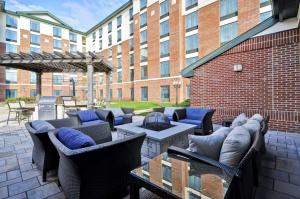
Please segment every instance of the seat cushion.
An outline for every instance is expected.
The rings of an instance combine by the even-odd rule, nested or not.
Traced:
[[[249,119],[253,119],[259,121],[257,122],[262,122],[264,118],[263,117],[263,116],[259,114],[255,114]]]
[[[121,116],[117,117],[115,117],[114,120],[114,124],[117,125],[122,125],[123,123],[123,117]]]
[[[84,122],[88,122],[96,120],[100,120],[99,119],[97,115],[94,110],[85,110],[81,111],[78,111],[77,114],[79,118],[82,123]]]
[[[215,134],[212,134],[204,136],[189,135],[189,150],[192,152],[198,153],[198,154],[206,156],[215,160],[218,160],[219,158],[220,150],[222,146],[223,142],[225,138],[226,137],[224,133],[219,133]]]
[[[95,120],[87,122],[83,122],[82,125],[92,125],[101,124],[105,122],[106,121],[101,120],[97,119],[99,120]]]
[[[186,108],[186,117],[187,119],[196,120],[200,120],[202,121],[206,114],[208,112],[212,111],[212,109],[202,108]]]
[[[173,116],[167,116],[170,121],[173,121]]]
[[[202,128],[202,121],[198,120],[186,119],[181,119],[183,120],[179,120],[179,122],[184,123],[197,125],[196,129],[197,128]]]
[[[246,115],[244,114],[246,113],[242,113],[234,119],[232,123],[231,128],[238,127],[236,126],[241,126],[246,123],[248,119]]]
[[[237,126],[230,132],[224,141],[220,152],[219,162],[220,162],[228,166],[234,167],[238,166],[239,163],[243,157],[245,153],[249,150],[251,142],[251,138],[249,132],[245,127],[241,126]]]
[[[226,138],[227,136],[231,131],[232,129],[228,127],[222,127],[220,128],[214,132],[212,133],[215,134],[220,134],[220,133],[225,135]]]
[[[105,108],[105,110],[108,110],[112,112],[114,116],[115,117],[119,117],[124,115],[125,114],[122,110],[121,108]]]
[[[90,137],[79,131],[71,128],[63,127],[59,129],[58,130],[57,138],[61,141],[60,142],[63,144],[68,148],[73,150],[91,146],[96,145],[95,141]]]
[[[36,120],[32,122],[31,125],[36,131],[36,133],[43,133],[48,132],[55,129],[55,127],[48,122],[43,120]]]
[[[260,122],[256,121],[258,120],[253,119],[249,119],[243,126],[244,127],[248,130],[251,136],[252,139],[257,131],[258,132],[260,129]]]

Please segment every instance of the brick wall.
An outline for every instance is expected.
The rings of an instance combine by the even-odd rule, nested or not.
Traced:
[[[214,122],[220,122],[225,118],[231,118],[238,115],[239,113],[244,112],[249,116],[258,112],[265,116],[268,115],[271,117],[270,125],[271,129],[295,132],[299,132],[300,126],[300,70],[299,29],[285,31],[257,37],[249,39],[207,63],[202,66],[195,69],[194,77],[190,78],[191,84],[191,97],[193,106],[212,107],[217,110],[213,118]],[[233,72],[233,64],[242,64],[243,68],[243,72]]]

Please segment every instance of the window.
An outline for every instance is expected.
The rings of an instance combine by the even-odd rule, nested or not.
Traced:
[[[238,34],[238,23],[236,22],[228,24],[227,24],[220,27],[220,40],[221,44],[223,44],[235,38]]]
[[[120,57],[121,58],[117,58],[117,64],[118,68],[122,68],[122,58]]]
[[[122,88],[118,88],[118,99],[121,100],[122,98]]]
[[[261,13],[260,16],[260,22],[261,22],[267,19],[272,16],[272,11],[268,11],[268,12]]]
[[[163,179],[169,182],[171,182],[171,168],[165,165],[162,165],[162,171]]]
[[[121,83],[122,81],[122,71],[118,71],[117,74],[117,79],[118,83]]]
[[[30,44],[39,45],[40,45],[40,35],[30,34]]]
[[[53,73],[53,84],[56,85],[62,85],[63,79],[63,75],[60,73]]]
[[[168,61],[164,61],[160,63],[160,73],[161,77],[169,77],[170,75],[170,62]]]
[[[36,97],[37,93],[36,94],[36,89],[30,89],[30,96],[32,97]]]
[[[62,95],[62,91],[60,90],[54,90],[53,93],[54,96],[61,96]]]
[[[108,38],[108,45],[111,46],[112,44],[112,35],[109,35]]]
[[[17,98],[18,94],[17,89],[6,89],[6,99],[11,98]]]
[[[40,23],[36,21],[30,21],[30,30],[34,32],[40,32]]]
[[[17,32],[9,29],[6,29],[6,41],[10,41],[17,42]]]
[[[69,38],[71,42],[75,42],[76,44],[77,40],[77,34],[76,33],[70,32],[69,34]]]
[[[141,87],[141,101],[148,101],[148,87]]]
[[[170,55],[169,50],[169,40],[165,41],[160,43],[160,57],[166,57]]]
[[[109,22],[108,25],[108,32],[109,34],[112,30],[112,22]]]
[[[197,191],[200,191],[200,178],[197,176],[190,175],[189,178],[189,187]]]
[[[112,48],[109,48],[108,51],[108,55],[110,59],[112,56]]]
[[[99,84],[102,85],[103,85],[103,75],[100,75],[99,78]]]
[[[189,53],[198,52],[198,34],[196,34],[186,37],[186,53]]]
[[[10,68],[6,68],[5,73],[6,71],[6,83],[9,84],[13,83],[17,83],[18,76],[17,73],[18,72],[17,69]]]
[[[198,57],[189,57],[191,58],[187,58],[186,61],[186,66],[188,66],[197,61],[198,59]]]
[[[270,0],[260,0],[260,7],[264,7],[270,5]]]
[[[31,84],[35,84],[37,80],[37,76],[35,72],[30,72],[30,82]]]
[[[134,24],[132,22],[130,25],[130,35],[131,37],[134,33]]]
[[[140,62],[144,62],[148,60],[148,52],[147,48],[144,48],[140,50]]]
[[[160,5],[160,14],[161,18],[166,17],[164,16],[168,16],[169,12],[169,0],[167,0],[163,1]]]
[[[131,21],[133,18],[133,8],[130,8],[129,11],[129,15]]]
[[[147,12],[146,12],[142,14],[140,16],[140,28],[147,26]]]
[[[93,42],[95,42],[96,38],[96,32],[93,32],[92,35]]]
[[[103,44],[102,40],[99,40],[99,50],[102,50],[103,46]]]
[[[103,30],[101,27],[99,30],[99,38],[102,38]]]
[[[193,30],[198,29],[198,11],[196,11],[190,14],[186,15],[186,30],[187,32]]]
[[[132,37],[129,41],[130,51],[134,50],[134,39]]]
[[[122,15],[121,15],[117,17],[117,27],[120,27],[122,23]]]
[[[118,55],[122,54],[122,45],[120,43],[117,47],[117,53]]]
[[[198,0],[185,0],[185,4],[186,10],[188,10],[192,8],[197,6],[198,4]]]
[[[110,83],[114,82],[112,80],[112,73],[110,73],[109,78],[109,83]]]
[[[238,10],[237,0],[220,0],[220,16],[222,20],[225,19],[232,17],[237,15],[237,8]]]
[[[130,69],[130,81],[134,81],[134,69]]]
[[[147,0],[140,0],[140,10],[141,10],[147,7]]]
[[[13,53],[17,53],[17,46],[12,44],[6,44],[6,53],[13,52]]]
[[[134,64],[134,54],[130,54],[130,66],[133,66]]]
[[[54,37],[58,37],[61,38],[61,28],[55,27],[53,27],[53,35]]]
[[[190,99],[190,85],[186,85],[186,98],[189,99]]]
[[[199,196],[195,194],[192,192],[188,192],[189,195],[188,196],[189,199],[199,199]]]
[[[142,81],[143,79],[147,79],[148,77],[148,72],[146,64],[145,66],[141,66],[141,77]]]
[[[134,98],[134,88],[130,88],[130,98],[133,102]]]
[[[6,27],[17,28],[18,24],[17,19],[15,17],[8,15],[6,15]]]
[[[100,89],[99,92],[99,97],[102,98],[103,98],[103,89]]]
[[[53,48],[56,49],[61,49],[62,47],[62,45],[61,40],[53,39]]]
[[[75,44],[70,44],[70,52],[72,53],[76,53],[77,51],[77,45]]]
[[[31,45],[30,50],[30,52],[40,53],[41,51],[39,47],[32,47]]]
[[[167,20],[161,23],[160,24],[160,36],[161,38],[165,36],[168,36],[169,34],[169,20]]]
[[[117,33],[117,39],[118,43],[120,40],[121,42],[122,36],[121,30],[118,30]]]
[[[143,30],[145,31],[140,32],[140,44],[142,45],[146,43],[147,43],[147,30]]]
[[[169,102],[170,100],[170,86],[161,86],[160,90],[161,94],[161,101],[164,102]]]
[[[111,88],[109,92],[110,99],[112,99],[113,95],[113,90]]]

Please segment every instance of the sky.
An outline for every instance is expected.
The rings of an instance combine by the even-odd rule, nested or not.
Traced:
[[[110,14],[115,10],[128,1],[129,0],[5,0],[6,4],[6,9],[14,11],[48,11],[50,12],[75,29],[82,31],[86,31],[98,23]]]

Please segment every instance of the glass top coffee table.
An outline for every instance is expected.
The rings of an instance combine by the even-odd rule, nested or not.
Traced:
[[[169,154],[166,152],[151,160],[143,166],[131,171],[130,176],[130,198],[133,199],[139,198],[139,189],[142,187],[163,198],[203,199],[211,198],[216,199],[222,199],[228,197],[226,194],[229,190],[233,178],[233,174],[221,169],[190,158],[174,154]]]

